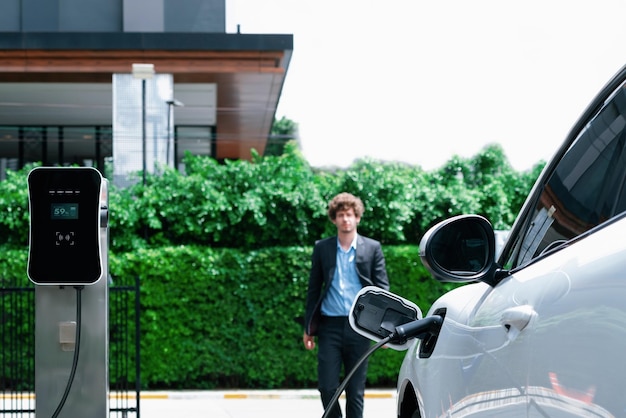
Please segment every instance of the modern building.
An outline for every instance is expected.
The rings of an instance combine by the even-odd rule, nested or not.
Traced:
[[[226,2],[221,0],[4,0],[0,17],[0,178],[9,169],[18,169],[31,162],[41,162],[47,166],[76,164],[94,166],[103,172],[106,161],[111,160],[116,175],[144,168],[151,172],[159,163],[180,167],[185,151],[219,159],[250,159],[252,148],[263,155],[293,50],[293,36],[289,34],[254,34],[226,33]]]

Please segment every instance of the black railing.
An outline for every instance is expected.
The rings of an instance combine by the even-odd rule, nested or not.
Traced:
[[[35,354],[35,334],[34,330],[35,316],[35,298],[34,285],[28,282],[21,286],[17,286],[15,282],[10,282],[2,279],[0,289],[0,342],[2,349],[0,356],[0,381],[1,397],[0,414],[12,414],[8,416],[29,416],[35,412],[34,394],[35,368],[34,362]]]
[[[35,286],[26,279],[0,279],[0,343],[2,347],[0,355],[0,417],[33,417],[35,412]],[[110,383],[109,418],[140,417],[140,331],[139,322],[140,304],[139,283],[138,279],[126,281],[120,279],[110,280],[109,293],[109,379]]]
[[[110,400],[109,405],[110,417],[116,417],[127,418],[131,412],[138,418],[140,414],[140,345],[140,302],[139,279],[135,278],[134,283],[126,283],[119,279],[115,279],[110,283],[109,292],[109,362]]]

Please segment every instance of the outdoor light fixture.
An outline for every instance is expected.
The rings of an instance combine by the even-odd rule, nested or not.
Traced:
[[[154,68],[154,64],[144,63],[132,63],[132,74],[134,78],[144,80],[153,78],[155,72]]]
[[[181,102],[175,99],[170,100],[166,101],[167,104],[171,106],[178,107],[184,107],[184,103]]]

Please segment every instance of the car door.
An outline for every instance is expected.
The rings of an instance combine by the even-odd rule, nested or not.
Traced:
[[[533,410],[539,413],[559,408],[580,413],[576,416],[623,416],[625,409],[624,393],[626,370],[622,358],[626,348],[626,259],[626,222],[623,218],[626,207],[626,88],[621,80],[617,87],[598,108],[549,172],[545,173],[545,180],[527,203],[529,209],[519,221],[523,225],[504,255],[503,264],[511,268],[511,279],[524,284],[512,295],[516,305],[531,307],[534,320],[524,341],[529,362],[527,391],[536,390],[536,394],[528,395]],[[584,414],[580,412],[583,407],[588,408]]]

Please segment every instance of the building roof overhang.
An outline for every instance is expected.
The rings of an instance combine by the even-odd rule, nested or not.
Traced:
[[[293,50],[293,35],[201,33],[76,33],[4,33],[0,39],[0,125],[17,125],[28,114],[29,124],[48,124],[52,116],[58,125],[71,124],[66,118],[77,117],[80,111],[82,123],[111,125],[111,90],[103,87],[111,84],[113,73],[131,73],[133,63],[153,63],[156,72],[173,74],[175,84],[218,84],[215,158],[250,159],[252,148],[263,154],[273,121]],[[184,91],[177,92],[175,87],[176,99],[187,105],[176,110],[176,121],[183,120],[190,124],[203,125],[202,114],[186,104]],[[62,84],[62,89],[56,89],[53,98],[47,89],[32,88],[40,83]],[[87,90],[90,97],[90,106],[80,105]],[[64,106],[74,108],[75,112],[58,112]]]

